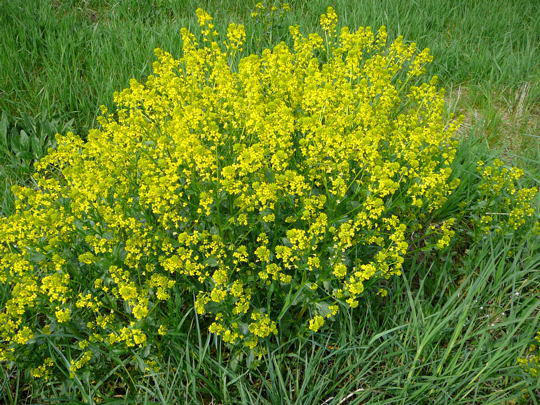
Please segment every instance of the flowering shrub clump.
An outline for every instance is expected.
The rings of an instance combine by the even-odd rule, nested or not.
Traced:
[[[430,216],[443,205],[460,181],[451,178],[456,142],[453,137],[459,121],[444,116],[443,91],[436,87],[436,78],[423,79],[424,65],[432,60],[429,52],[399,38],[389,44],[384,26],[376,33],[369,28],[337,30],[337,16],[331,8],[320,18],[325,40],[315,32],[304,36],[297,25],[290,27],[292,45],[282,44],[238,60],[246,37],[243,25],[231,24],[223,41],[218,42],[210,14],[197,10],[202,37],[182,29],[183,49],[179,60],[159,49],[153,71],[144,84],[132,79],[129,88],[115,94],[115,112],[102,111],[99,128],[89,131],[87,143],[72,133],[57,138],[58,146],[36,164],[36,188],[14,188],[17,200],[15,213],[0,220],[0,282],[6,292],[0,315],[0,360],[32,365],[32,375],[46,378],[55,364],[75,376],[107,351],[127,356],[137,350],[140,358],[156,352],[162,340],[176,326],[168,322],[171,313],[193,305],[211,332],[232,346],[258,351],[266,337],[299,329],[318,331],[341,310],[356,307],[364,290],[376,281],[400,274],[410,241],[423,232],[437,232],[436,247],[446,248],[454,234],[455,218],[434,226]],[[530,212],[515,205],[508,223],[519,227]],[[525,202],[531,195],[517,193]]]

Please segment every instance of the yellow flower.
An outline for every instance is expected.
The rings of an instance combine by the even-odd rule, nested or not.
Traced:
[[[208,25],[209,21],[212,21],[213,18],[204,10],[200,8],[197,8],[196,10],[196,14],[198,19],[199,25],[202,26]]]
[[[56,311],[55,314],[57,321],[60,323],[68,322],[71,318],[71,310],[68,308],[64,308],[66,309],[61,309]]]
[[[227,36],[229,43],[226,45],[231,49],[236,50],[240,50],[246,39],[246,34],[244,26],[240,24],[231,23],[227,28]]]
[[[347,267],[346,265],[342,263],[337,263],[333,268],[333,273],[336,277],[340,279],[345,277],[347,273]]]
[[[326,13],[321,15],[320,18],[320,24],[323,30],[328,33],[330,34],[334,33],[335,30],[337,25],[338,19],[338,17],[333,7],[329,6],[326,11]]]
[[[316,332],[324,325],[324,321],[325,322],[323,317],[319,315],[315,315],[309,322],[309,329],[315,332]]]

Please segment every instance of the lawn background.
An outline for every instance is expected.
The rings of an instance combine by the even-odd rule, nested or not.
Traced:
[[[463,141],[455,168],[466,180],[459,190],[464,197],[474,181],[472,174],[477,158],[499,155],[508,163],[524,166],[529,184],[540,184],[540,51],[540,2],[532,0],[424,0],[290,1],[291,11],[269,25],[256,23],[250,15],[256,1],[102,0],[0,0],[0,216],[12,210],[11,184],[31,184],[32,162],[46,151],[56,132],[71,129],[83,136],[94,126],[100,104],[111,106],[113,92],[126,87],[130,78],[143,79],[151,70],[155,46],[179,55],[181,26],[196,27],[195,8],[202,7],[213,15],[219,31],[230,22],[245,23],[248,36],[247,55],[286,39],[289,24],[301,24],[305,32],[317,30],[318,16],[331,4],[337,9],[341,24],[353,27],[386,25],[391,39],[399,35],[431,49],[435,59],[430,69],[447,89],[448,109],[466,116],[459,135]],[[223,346],[199,330],[194,313],[179,314],[179,331],[170,361],[160,372],[121,387],[111,387],[111,396],[102,401],[145,403],[290,403],[302,404],[408,403],[538,403],[539,381],[525,374],[516,363],[540,327],[538,295],[540,288],[538,241],[490,236],[457,255],[434,258],[412,257],[404,276],[389,282],[390,296],[366,298],[360,311],[342,316],[340,329],[319,334],[307,341],[284,342],[255,370],[221,361]],[[99,396],[100,382],[82,381],[56,386],[27,381],[22,370],[2,368],[0,396],[5,403],[58,403],[71,398],[86,398],[87,404]]]

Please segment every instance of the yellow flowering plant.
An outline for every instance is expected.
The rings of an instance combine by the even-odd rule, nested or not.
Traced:
[[[91,367],[98,354],[112,350],[127,361],[135,351],[141,359],[157,355],[171,328],[172,313],[193,308],[208,330],[234,348],[261,353],[266,341],[277,335],[320,330],[341,311],[356,308],[363,293],[369,287],[384,296],[376,281],[400,275],[410,242],[423,233],[441,233],[432,244],[445,249],[454,234],[455,219],[449,217],[435,226],[430,220],[459,184],[451,169],[457,145],[454,135],[460,121],[444,113],[444,92],[436,86],[436,77],[425,77],[424,65],[432,60],[429,52],[399,38],[389,43],[385,28],[337,29],[337,14],[330,8],[320,19],[324,37],[316,33],[303,34],[298,26],[290,26],[291,44],[283,42],[231,64],[231,56],[241,52],[247,35],[242,24],[231,24],[222,43],[208,13],[197,9],[202,38],[182,28],[183,52],[178,59],[157,48],[153,72],[144,83],[132,80],[128,88],[114,95],[115,111],[102,110],[99,129],[89,131],[87,142],[72,133],[57,136],[57,146],[36,164],[35,187],[15,187],[16,207],[14,214],[0,219],[0,283],[7,290],[0,314],[0,361],[28,366],[34,376],[49,377],[54,366],[72,377]]]
[[[536,210],[534,201],[538,193],[538,187],[521,187],[519,181],[524,177],[524,171],[516,167],[508,167],[499,159],[495,159],[488,163],[481,161],[477,162],[477,170],[480,176],[478,191],[482,198],[478,199],[475,206],[471,210],[476,213],[475,218],[481,232],[509,232],[514,233],[519,230],[534,227],[538,230],[538,220],[534,221]]]

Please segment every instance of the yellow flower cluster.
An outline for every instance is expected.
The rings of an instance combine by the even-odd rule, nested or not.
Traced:
[[[321,15],[320,18],[320,23],[321,27],[325,32],[329,34],[333,34],[335,32],[338,20],[338,17],[332,6],[328,7],[326,13]]]
[[[115,111],[101,110],[100,128],[89,131],[87,142],[72,133],[57,136],[58,146],[36,164],[36,188],[15,187],[16,212],[0,220],[0,281],[9,292],[0,312],[0,360],[24,361],[18,353],[21,346],[30,345],[45,362],[34,368],[34,375],[46,375],[52,364],[44,339],[53,337],[58,347],[68,351],[72,376],[92,362],[100,346],[136,349],[158,344],[168,330],[166,304],[173,294],[191,301],[210,331],[227,342],[252,349],[278,332],[280,319],[295,319],[296,326],[317,331],[342,308],[356,308],[370,281],[400,274],[416,224],[442,206],[459,182],[449,180],[456,144],[453,136],[459,122],[443,119],[444,95],[433,78],[427,81],[416,78],[430,59],[428,50],[418,52],[415,44],[407,44],[400,38],[388,44],[386,30],[337,28],[337,14],[330,8],[321,18],[322,29],[333,34],[330,43],[317,33],[303,34],[298,26],[291,27],[292,47],[284,43],[243,58],[233,67],[229,57],[241,48],[246,37],[244,26],[231,24],[223,41],[218,42],[210,14],[197,9],[203,40],[185,28],[181,32],[184,47],[179,58],[157,49],[153,72],[143,84],[132,79],[129,88],[114,94]],[[446,223],[440,245],[447,246],[451,223]],[[517,211],[512,216],[512,224],[520,222]],[[74,339],[81,342],[79,351],[73,348]],[[321,50],[328,51],[322,62]]]
[[[483,232],[495,231],[500,232],[506,229],[514,231],[536,223],[537,230],[539,222],[535,214],[535,206],[534,201],[539,191],[539,187],[520,187],[517,182],[523,177],[524,173],[522,169],[515,167],[506,167],[501,160],[496,159],[489,164],[482,161],[478,162],[477,169],[481,176],[479,188],[482,199],[480,210],[480,216],[478,221]]]
[[[437,249],[441,250],[449,246],[452,239],[457,232],[452,228],[456,223],[456,218],[449,218],[441,223],[434,225],[430,225],[428,228],[428,233],[436,235],[437,239],[434,244]]]
[[[243,25],[240,24],[230,23],[227,29],[227,37],[229,42],[226,45],[229,49],[234,50],[241,50],[242,46],[245,41],[246,37],[245,29]]]

